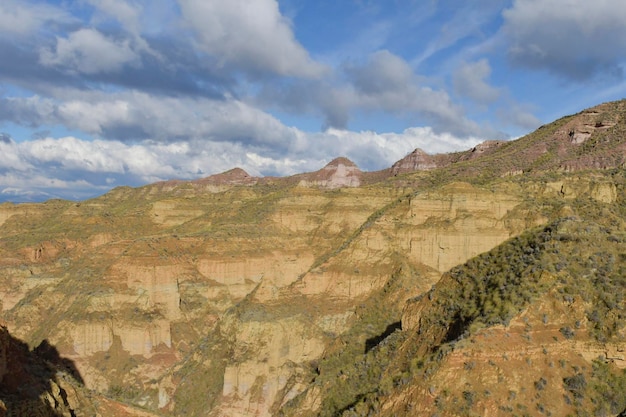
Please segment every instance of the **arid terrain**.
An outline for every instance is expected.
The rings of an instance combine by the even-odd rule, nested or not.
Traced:
[[[467,151],[435,156],[418,149],[385,171],[363,172],[347,158],[337,158],[319,171],[286,178],[256,178],[239,169],[195,181],[169,181],[136,188],[121,187],[95,199],[80,202],[52,200],[39,204],[0,204],[0,348],[0,415],[67,416],[535,416],[617,416],[626,409],[626,100],[604,104],[555,121],[516,141],[487,142]]]

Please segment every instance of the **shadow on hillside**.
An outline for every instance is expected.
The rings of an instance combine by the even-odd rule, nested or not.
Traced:
[[[71,377],[75,380],[74,385],[85,383],[79,372],[71,360],[61,357],[57,349],[46,340],[31,351],[26,343],[12,336],[5,327],[0,327],[0,400],[4,403],[8,415],[23,415],[58,416],[61,411],[69,412],[70,416],[76,416],[68,401],[67,394],[63,388],[67,383],[63,384],[61,379],[67,380]],[[49,401],[41,400],[48,397]],[[0,406],[0,415],[3,410]]]
[[[365,349],[364,353],[366,354],[394,332],[399,329],[401,329],[401,322],[399,321],[388,325],[385,330],[385,331],[378,335],[367,339],[365,345]]]

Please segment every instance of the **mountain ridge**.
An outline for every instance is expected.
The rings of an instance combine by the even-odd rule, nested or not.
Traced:
[[[464,165],[485,161],[479,168],[493,171],[495,176],[516,175],[533,171],[559,170],[568,171],[578,171],[588,169],[608,169],[621,167],[626,164],[626,142],[619,138],[626,130],[626,121],[623,116],[626,106],[626,99],[601,104],[542,126],[532,133],[510,141],[487,140],[467,150],[440,154],[430,154],[421,149],[417,148],[387,168],[376,171],[361,171],[355,163],[342,156],[335,158],[318,171],[308,172],[285,177],[253,177],[240,168],[236,168],[196,180],[169,180],[157,184],[176,186],[187,184],[214,186],[216,190],[222,190],[224,186],[253,185],[258,183],[293,182],[303,181],[307,185],[332,188],[351,187],[379,182],[399,176],[417,172],[459,166],[459,173],[468,174]],[[351,179],[344,178],[335,182],[322,179],[342,164],[355,172],[350,175]],[[607,135],[614,135],[609,139],[602,139]]]

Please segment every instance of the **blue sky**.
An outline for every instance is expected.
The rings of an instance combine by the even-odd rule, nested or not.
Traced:
[[[254,175],[284,175],[317,170],[336,156],[348,156],[364,170],[382,170],[418,147],[430,153],[465,150],[484,140],[516,138],[556,118],[608,101],[626,97],[626,3],[622,0],[478,0],[461,2],[449,0],[316,0],[1,0],[0,13],[0,201],[26,201],[52,198],[85,199],[121,185],[137,186],[170,178],[192,179],[239,167]]]

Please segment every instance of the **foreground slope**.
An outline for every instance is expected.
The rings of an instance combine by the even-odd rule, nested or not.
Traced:
[[[615,415],[626,410],[626,357],[626,330],[625,297],[626,245],[623,214],[603,208],[600,219],[587,208],[583,210],[586,217],[572,216],[529,231],[450,271],[427,293],[410,301],[404,311],[400,330],[395,331],[370,351],[350,362],[330,367],[323,363],[318,367],[321,371],[309,391],[323,392],[319,406],[308,413],[303,412],[308,398],[296,399],[282,411],[287,415],[459,415]]]
[[[99,198],[78,203],[54,200],[44,204],[0,205],[0,287],[2,318],[11,332],[34,348],[45,340],[74,366],[88,390],[151,412],[175,416],[356,415],[383,413],[390,415],[494,413],[567,415],[599,404],[600,381],[614,387],[621,383],[623,328],[623,262],[625,103],[615,102],[569,116],[516,141],[487,143],[466,152],[429,157],[417,151],[388,170],[365,174],[346,158],[339,158],[318,172],[286,178],[254,178],[239,169],[198,181],[160,183],[136,189],[119,188]],[[557,407],[546,403],[553,395],[570,398]],[[622,405],[618,403],[605,405],[608,414]],[[604,352],[603,361],[592,361]]]

